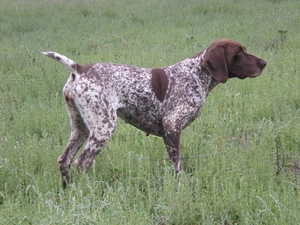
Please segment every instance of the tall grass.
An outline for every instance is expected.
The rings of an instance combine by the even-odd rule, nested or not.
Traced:
[[[0,155],[0,224],[300,224],[299,207],[299,148],[300,88],[299,75],[300,41],[299,12],[300,3],[296,0],[256,0],[252,1],[190,0],[151,1],[141,0],[110,1],[82,0],[69,1],[65,0],[38,1],[30,0],[3,0],[0,9]],[[75,183],[66,190],[62,189],[56,160],[63,150],[69,138],[70,127],[61,92],[68,75],[62,66],[42,56],[41,51],[53,50],[68,56],[80,64],[102,61],[139,65],[145,67],[155,67],[169,65],[194,55],[209,45],[212,40],[223,37],[232,38],[244,44],[250,52],[267,60],[268,64],[262,75],[255,79],[238,80],[233,79],[215,88],[208,98],[200,117],[182,133],[181,144],[184,172],[177,177],[173,175],[173,167],[167,158],[162,140],[153,136],[146,137],[144,133],[120,121],[112,139],[96,160],[89,174],[79,174],[71,167]]]

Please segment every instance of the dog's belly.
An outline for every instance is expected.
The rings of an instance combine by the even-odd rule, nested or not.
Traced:
[[[118,109],[117,113],[119,117],[123,119],[124,121],[145,132],[148,134],[152,134],[158,136],[162,136],[164,135],[164,131],[162,123],[162,116],[153,113],[153,111],[145,111],[138,108],[133,109],[125,108],[120,108],[122,109]]]

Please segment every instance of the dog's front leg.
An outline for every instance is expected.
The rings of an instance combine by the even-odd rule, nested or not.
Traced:
[[[181,172],[181,166],[180,147],[180,138],[181,130],[180,125],[168,118],[163,118],[163,122],[165,133],[163,137],[166,149],[168,153],[170,160],[174,163],[175,167],[176,174],[180,172]]]

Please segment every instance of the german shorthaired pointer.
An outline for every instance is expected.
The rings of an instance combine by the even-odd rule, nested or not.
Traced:
[[[69,142],[63,153],[58,159],[64,186],[71,182],[70,171],[70,166],[76,154],[86,139],[88,139],[86,146],[75,162],[75,166],[81,171],[89,171],[94,159],[105,146],[113,134],[117,123],[117,115],[127,122],[146,133],[162,137],[170,159],[175,165],[176,174],[181,171],[181,162],[179,146],[181,131],[192,122],[199,114],[208,94],[217,84],[226,82],[228,78],[236,77],[242,79],[249,77],[254,78],[261,74],[267,62],[246,52],[246,48],[236,41],[226,39],[214,40],[209,47],[193,57],[170,66],[158,68],[141,68],[127,65],[107,63],[97,63],[81,66],[64,56],[54,52],[43,52],[43,54],[52,58],[61,63],[70,71],[70,75],[64,87],[63,92],[71,123],[72,129]]]

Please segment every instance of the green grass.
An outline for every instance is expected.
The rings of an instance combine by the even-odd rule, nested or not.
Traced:
[[[112,1],[80,0],[69,1],[65,0],[38,1],[34,0],[3,0],[0,11],[0,224],[281,224],[300,224],[299,206],[300,202],[300,178],[295,165],[300,162],[300,87],[299,77],[300,41],[299,12],[300,2],[296,0],[227,0],[186,0],[154,1],[138,0]],[[42,56],[41,51],[56,51],[66,55],[81,64],[99,61],[105,61],[151,67],[170,65],[196,54],[210,44],[212,40],[222,37],[235,39],[244,44],[250,52],[267,60],[268,64],[262,75],[255,79],[238,80],[233,79],[215,88],[208,98],[200,117],[182,133],[181,144],[184,172],[178,177],[173,176],[173,167],[167,158],[162,140],[153,136],[148,136],[120,120],[115,135],[96,160],[89,174],[78,174],[72,166],[72,173],[75,183],[63,191],[56,159],[63,150],[69,138],[70,126],[61,91],[69,75],[64,67]],[[282,171],[277,176],[277,162]]]

